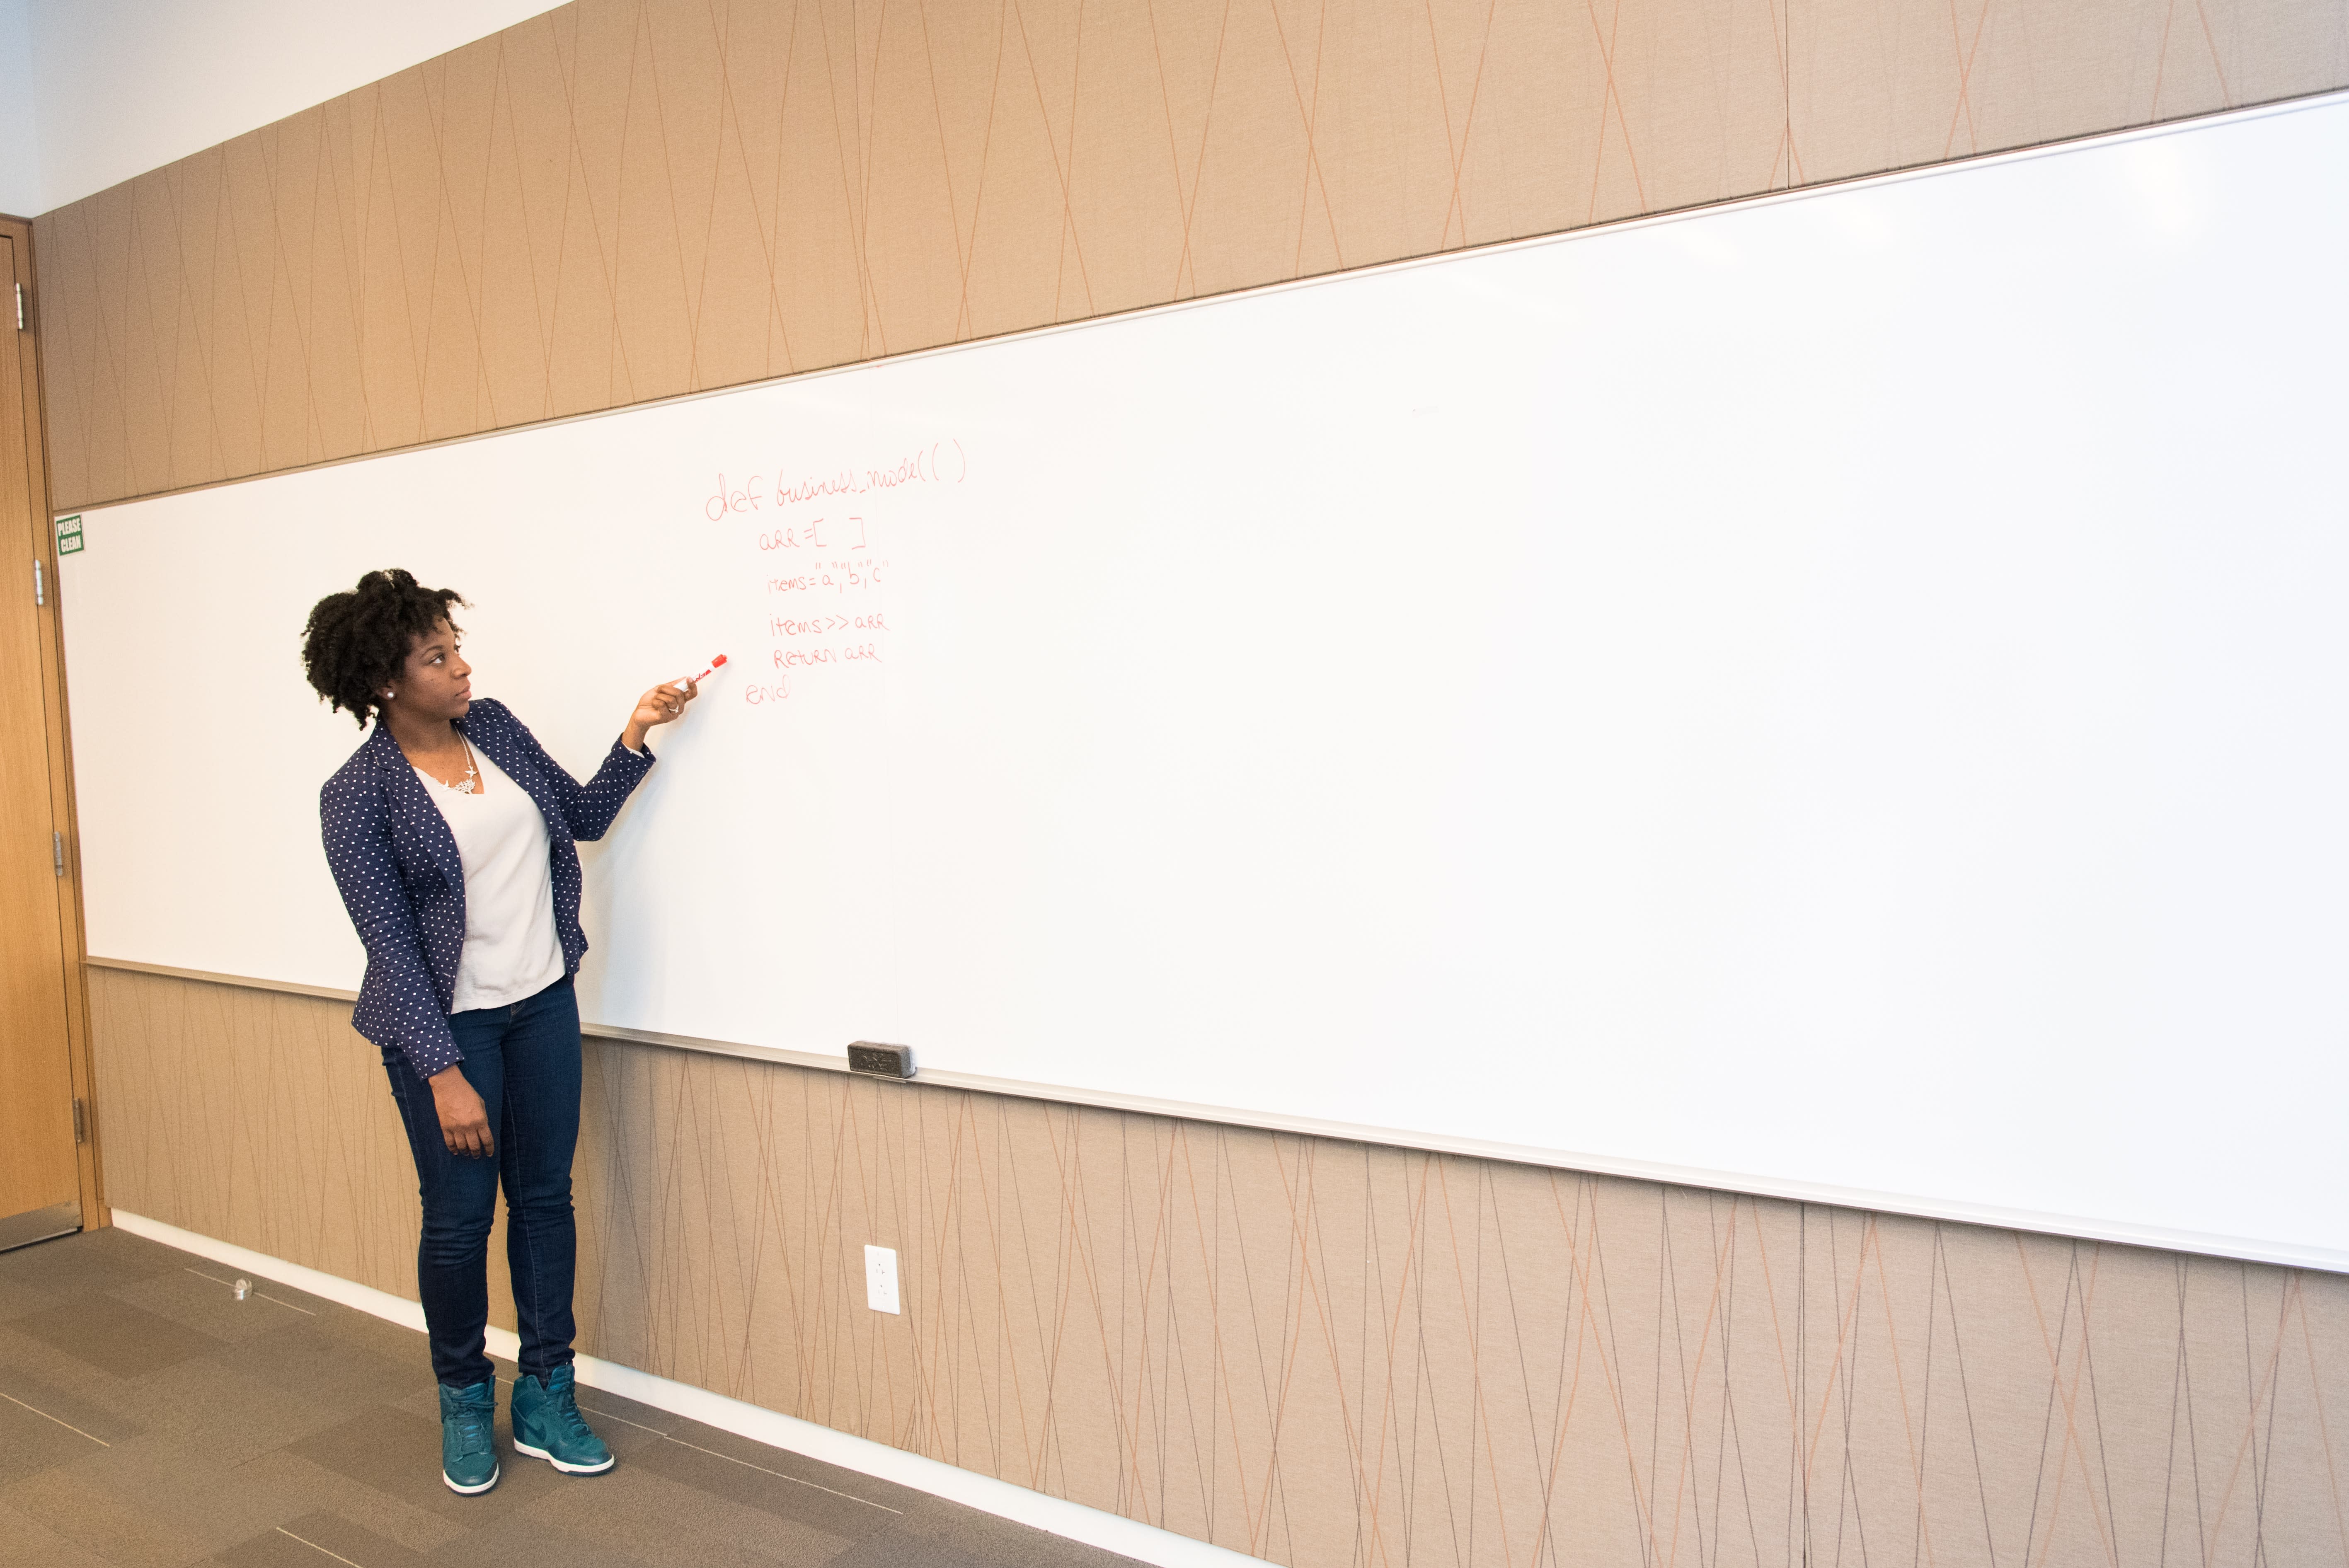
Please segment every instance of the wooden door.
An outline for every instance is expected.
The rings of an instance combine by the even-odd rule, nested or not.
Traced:
[[[17,323],[19,287],[29,281],[27,225],[0,222],[0,1248],[77,1229],[84,1219],[72,1024],[79,988],[78,942],[69,882],[63,791],[61,696],[56,663],[54,542],[47,507],[31,343]]]

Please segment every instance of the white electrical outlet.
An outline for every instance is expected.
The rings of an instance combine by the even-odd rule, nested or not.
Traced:
[[[896,1253],[892,1249],[867,1244],[864,1248],[868,1304],[871,1309],[895,1315],[900,1314],[900,1307]]]

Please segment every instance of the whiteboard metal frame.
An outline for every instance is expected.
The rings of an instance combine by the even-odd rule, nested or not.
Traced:
[[[913,1084],[1498,1161],[1830,1206],[2349,1274],[2349,1252],[1825,1184],[1582,1152],[947,1071],[925,1071]],[[2253,106],[1662,212],[1276,283],[619,406],[230,479],[117,497],[95,504],[114,506],[512,434],[522,430],[585,421],[968,349],[1445,263],[1468,255],[1518,251],[1854,190],[1888,186],[1969,169],[2005,164],[2349,104],[2349,89],[2336,89]],[[584,1033],[595,1037],[847,1074],[847,1057],[582,1022]],[[350,991],[88,954],[90,966],[345,1002],[357,1000]]]
[[[2075,1239],[2220,1257],[2333,1274],[2349,1274],[2349,1252],[1950,1201],[1468,1138],[955,1072],[926,1070],[901,1086],[931,1087],[1536,1167]],[[847,1057],[607,1026],[583,1020],[582,1034],[597,1038],[749,1059],[849,1076]],[[86,962],[95,967],[355,1003],[356,992],[90,955]],[[864,1081],[896,1087],[902,1081],[854,1074]]]

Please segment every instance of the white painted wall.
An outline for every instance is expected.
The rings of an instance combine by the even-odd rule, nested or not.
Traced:
[[[30,0],[0,0],[0,212],[26,217],[36,211],[41,193],[39,155],[31,67]]]
[[[543,0],[415,0],[350,6],[287,0],[0,0],[0,210],[29,216],[70,202],[554,8]]]

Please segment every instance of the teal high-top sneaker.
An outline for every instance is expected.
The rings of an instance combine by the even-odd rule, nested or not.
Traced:
[[[516,1451],[546,1460],[558,1470],[574,1474],[596,1474],[610,1470],[616,1460],[605,1443],[588,1428],[574,1400],[573,1367],[567,1363],[554,1367],[543,1381],[536,1374],[517,1377],[512,1398],[512,1423]]]
[[[456,1493],[470,1495],[484,1492],[496,1485],[500,1473],[493,1439],[494,1381],[486,1381],[461,1388],[440,1385],[440,1400],[443,1429],[443,1475],[445,1483]]]

